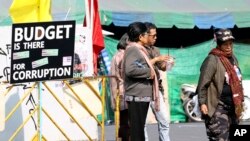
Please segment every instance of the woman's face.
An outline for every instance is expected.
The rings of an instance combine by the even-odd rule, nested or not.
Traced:
[[[232,56],[233,48],[233,41],[231,40],[229,40],[223,43],[223,44],[219,46],[219,49],[225,53],[226,55],[231,56]]]
[[[148,33],[143,33],[145,34],[141,34],[139,37],[139,42],[142,43],[140,44],[144,46],[148,44]]]

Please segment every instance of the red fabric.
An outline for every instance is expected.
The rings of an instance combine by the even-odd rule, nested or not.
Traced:
[[[233,65],[231,64],[227,58],[228,55],[226,54],[222,51],[216,48],[215,48],[211,50],[210,54],[213,54],[219,57],[227,72],[229,76],[229,84],[231,88],[233,96],[232,94],[232,96],[235,107],[235,111],[237,118],[240,118],[242,114],[243,110],[243,104],[244,98],[243,89],[241,81],[238,77],[235,70]]]
[[[93,17],[94,15],[93,20],[93,34],[92,38],[93,42],[93,61],[94,69],[94,73],[97,74],[97,66],[98,60],[97,62],[98,55],[100,52],[104,47],[104,39],[102,34],[102,30],[100,18],[98,8],[98,0],[93,0],[93,4],[94,9],[93,12],[94,12]],[[91,2],[92,0],[88,0],[89,4],[90,9],[91,7]],[[86,25],[85,22],[86,18],[85,16],[84,22],[84,26]],[[91,13],[91,8],[90,11]]]

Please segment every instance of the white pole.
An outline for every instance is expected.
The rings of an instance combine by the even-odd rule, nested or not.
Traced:
[[[95,0],[89,0],[91,1],[90,6],[91,6],[90,15],[91,31],[91,35],[93,38],[93,32],[94,20],[93,22],[94,16],[96,13],[94,13],[94,2],[93,1]]]
[[[90,14],[89,7],[90,9],[89,4],[88,0],[85,0],[85,13],[86,23],[86,27],[89,28],[90,28]]]

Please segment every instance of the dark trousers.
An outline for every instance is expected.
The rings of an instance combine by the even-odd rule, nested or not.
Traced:
[[[145,141],[144,128],[146,120],[148,110],[149,106],[149,102],[138,102],[130,101],[132,102],[128,102],[129,121],[130,127],[130,137],[131,141]]]
[[[123,141],[129,141],[129,135],[130,137],[129,129],[128,114],[128,109],[127,109],[120,111],[120,126],[118,135],[122,140]]]

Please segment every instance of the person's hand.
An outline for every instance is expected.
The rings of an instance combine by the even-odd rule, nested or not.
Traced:
[[[202,104],[200,109],[202,113],[202,114],[207,115],[208,113],[208,109],[206,104]]]
[[[161,55],[157,57],[157,61],[156,62],[162,61],[166,61],[169,60],[170,56],[165,55]]]

